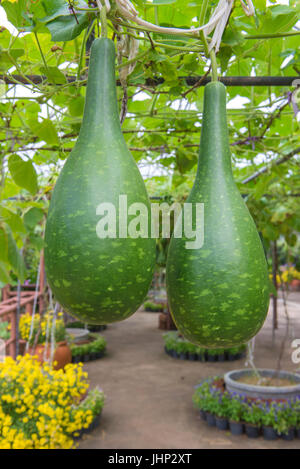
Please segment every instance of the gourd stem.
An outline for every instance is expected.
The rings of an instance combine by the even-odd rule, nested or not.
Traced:
[[[107,22],[106,8],[107,7],[103,6],[100,11],[101,32],[101,37],[107,38],[108,33]]]
[[[214,50],[213,48],[210,52],[211,65],[212,71],[212,81],[218,81],[218,70],[217,66],[216,55]]]

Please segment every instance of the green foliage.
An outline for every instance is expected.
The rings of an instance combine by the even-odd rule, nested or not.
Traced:
[[[154,303],[150,301],[146,301],[143,306],[146,311],[153,311],[151,312],[163,311],[163,305],[158,303]]]
[[[191,354],[204,355],[206,352],[210,355],[218,355],[224,353],[226,350],[226,353],[232,355],[244,352],[246,348],[246,345],[242,345],[237,347],[233,347],[224,349],[203,348],[190,342],[183,337],[178,331],[169,331],[171,332],[164,333],[163,336],[164,343],[167,350],[173,350],[178,353],[182,353],[187,352]]]
[[[89,390],[87,395],[83,401],[78,405],[79,409],[86,410],[91,410],[93,414],[94,417],[98,416],[101,412],[103,408],[104,404],[105,398],[103,391],[97,387],[96,388]]]
[[[9,324],[7,321],[4,321],[0,322],[0,339],[4,340],[8,340],[10,337],[10,332],[8,328]]]
[[[218,377],[208,378],[197,387],[193,397],[193,402],[196,408],[213,414],[218,417],[224,417],[232,421],[249,423],[259,426],[265,426],[272,427],[280,434],[286,434],[290,428],[296,429],[300,428],[300,403],[299,399],[295,399],[283,402],[254,400],[247,400],[243,395],[232,395],[226,391],[221,390],[220,387],[216,386],[216,381],[221,379]]]
[[[103,337],[98,334],[94,334],[90,333],[88,338],[92,339],[92,341],[86,344],[81,344],[77,345],[72,343],[71,348],[72,356],[74,357],[83,356],[86,354],[99,353],[104,352],[104,351],[106,347],[106,341]]]

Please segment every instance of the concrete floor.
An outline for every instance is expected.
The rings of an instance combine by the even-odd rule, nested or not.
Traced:
[[[107,357],[84,365],[85,370],[88,371],[92,387],[98,385],[104,390],[106,401],[100,426],[81,440],[79,448],[84,449],[96,448],[103,449],[182,449],[205,448],[209,449],[230,448],[300,448],[300,440],[268,442],[262,439],[250,440],[246,436],[234,437],[229,432],[225,432],[209,427],[199,418],[197,410],[193,407],[192,398],[194,387],[204,377],[221,374],[232,369],[243,368],[245,360],[225,363],[202,363],[177,360],[166,355],[163,349],[162,331],[158,329],[158,314],[139,311],[126,321],[111,325],[103,333],[107,340]],[[256,338],[255,351],[255,362],[257,367],[275,368],[281,341],[286,329],[282,301],[279,301],[279,330],[276,334],[275,346],[272,342],[272,317],[270,313],[262,330]],[[285,349],[282,368],[293,371],[300,367],[292,363],[291,358],[292,349],[291,344],[293,338],[300,338],[300,292],[289,295],[288,308],[290,319],[290,330]]]

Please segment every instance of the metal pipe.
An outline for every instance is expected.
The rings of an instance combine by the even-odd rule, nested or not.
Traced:
[[[296,79],[300,79],[300,76],[261,76],[257,77],[245,76],[225,76],[218,79],[227,86],[291,86]],[[19,75],[16,74],[9,76],[4,75],[0,76],[0,79],[7,84],[40,84],[47,81],[47,77],[40,75]],[[182,76],[178,78],[185,82],[187,86],[193,86],[199,82],[199,86],[203,86],[212,80],[210,76]],[[144,85],[154,87],[164,82],[164,78],[158,78],[155,77],[146,79]],[[73,83],[77,80],[75,76],[66,76],[66,78],[69,83]],[[129,81],[128,86],[139,86],[135,84],[131,85]],[[117,85],[120,86],[120,81],[117,79]]]

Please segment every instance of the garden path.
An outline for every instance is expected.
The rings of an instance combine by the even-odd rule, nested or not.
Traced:
[[[232,369],[244,367],[244,359],[235,362],[219,363],[203,363],[178,360],[166,355],[163,349],[162,331],[158,329],[158,314],[139,311],[125,322],[111,324],[103,334],[108,341],[107,357],[84,365],[89,374],[91,386],[99,385],[105,391],[106,401],[99,427],[80,441],[79,448],[135,449],[152,448],[158,449],[211,448],[300,448],[300,440],[267,442],[261,438],[254,440],[249,439],[245,436],[233,437],[230,433],[211,428],[201,421],[192,402],[193,387],[202,379],[208,376],[221,374]],[[270,313],[262,330],[256,338],[255,361],[257,367],[275,368],[281,341],[285,331],[285,320],[282,301],[279,301],[279,330],[276,334],[275,348],[272,344],[272,318]],[[288,304],[291,326],[282,364],[285,369],[295,371],[297,367],[291,360],[291,343],[293,338],[300,338],[300,293],[291,293]]]

